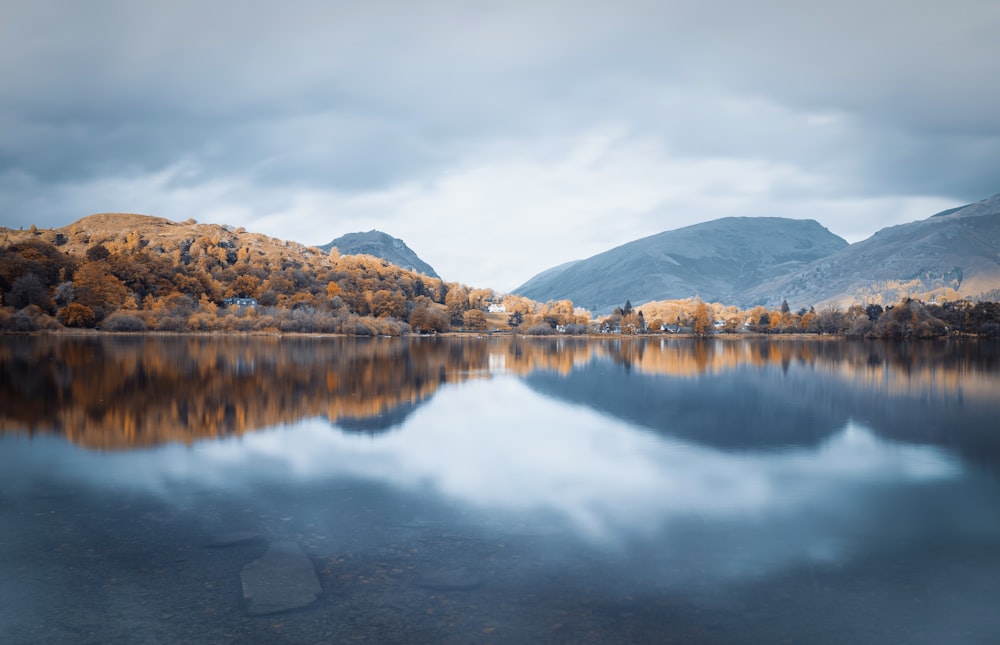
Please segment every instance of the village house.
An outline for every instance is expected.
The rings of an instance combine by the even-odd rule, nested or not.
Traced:
[[[235,307],[240,309],[247,308],[256,309],[258,304],[256,298],[240,297],[231,297],[223,300],[223,304],[227,307]]]

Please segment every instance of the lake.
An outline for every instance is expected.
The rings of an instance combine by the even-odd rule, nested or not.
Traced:
[[[149,336],[0,337],[0,631],[4,643],[950,643],[997,643],[1000,627],[1000,341],[961,339],[908,343],[834,339],[774,340],[643,338],[298,338]]]

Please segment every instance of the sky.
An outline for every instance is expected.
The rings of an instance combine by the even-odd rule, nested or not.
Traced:
[[[401,239],[446,280],[506,292],[548,268],[660,232],[727,216],[776,216],[814,220],[853,243],[885,228],[1000,193],[1000,3],[977,0],[758,0],[565,0],[198,1],[0,0],[0,226],[59,227],[96,212],[130,212],[232,225],[309,245],[324,244],[345,233],[378,229]]]

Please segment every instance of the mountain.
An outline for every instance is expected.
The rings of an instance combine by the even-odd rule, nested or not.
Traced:
[[[767,217],[754,218],[729,217],[668,231],[630,242],[589,258],[567,263],[537,274],[513,292],[537,301],[567,299],[596,313],[607,313],[628,300],[635,304],[656,300],[679,299],[698,296],[707,301],[737,302],[743,293],[847,247],[848,243],[815,221]]]
[[[925,300],[938,296],[996,300],[1000,291],[1000,194],[979,202],[942,212],[923,220],[882,229],[871,237],[782,276],[759,284],[735,300],[734,305],[764,304],[773,307],[785,299],[794,307],[827,304],[847,306],[855,302],[893,303],[907,297]]]
[[[336,247],[342,255],[353,255],[366,254],[382,258],[397,266],[435,278],[440,278],[432,267],[416,255],[402,240],[376,230],[365,232],[349,233],[335,239],[329,243],[318,247],[324,251],[328,251]]]

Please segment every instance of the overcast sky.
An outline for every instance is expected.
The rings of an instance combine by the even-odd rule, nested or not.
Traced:
[[[0,0],[0,225],[58,227],[95,212],[121,211],[229,224],[308,244],[323,244],[345,233],[378,229],[402,239],[446,280],[506,291],[555,264],[592,255],[633,239],[724,216],[779,216],[814,219],[853,243],[886,226],[911,221],[1000,192],[1000,3],[977,0],[758,0],[378,1],[187,2]]]

